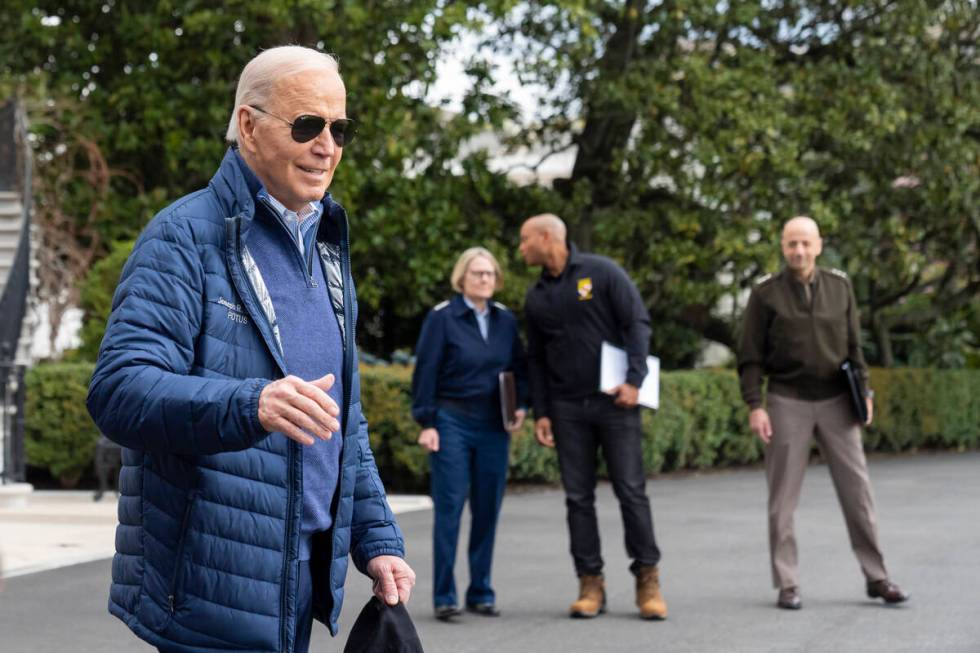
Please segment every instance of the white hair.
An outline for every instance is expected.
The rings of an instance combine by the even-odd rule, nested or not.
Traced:
[[[339,73],[339,64],[333,56],[307,47],[291,45],[276,47],[263,51],[248,62],[242,71],[238,83],[234,105],[225,138],[232,143],[237,143],[239,135],[238,122],[238,109],[244,105],[260,105],[267,104],[278,81],[285,78],[299,73],[317,70],[324,70]]]

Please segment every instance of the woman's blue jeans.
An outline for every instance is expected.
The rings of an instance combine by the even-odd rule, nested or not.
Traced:
[[[435,606],[459,605],[454,576],[454,569],[462,509],[468,497],[470,502],[471,522],[468,550],[470,581],[465,598],[467,604],[495,603],[495,595],[491,585],[491,568],[496,528],[506,482],[510,438],[506,431],[501,431],[499,419],[494,423],[466,417],[445,409],[439,409],[434,427],[439,431],[439,451],[430,454],[431,490],[434,506],[433,551],[433,598]]]

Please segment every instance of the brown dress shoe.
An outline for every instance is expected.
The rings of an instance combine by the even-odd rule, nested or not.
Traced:
[[[583,575],[579,577],[580,585],[579,597],[570,607],[569,611],[572,618],[593,618],[606,611],[606,599],[603,575]]]
[[[867,583],[867,594],[869,598],[881,598],[887,603],[891,604],[904,602],[909,599],[910,595],[902,590],[901,588],[887,579],[875,581]]]
[[[795,587],[786,588],[780,589],[777,601],[777,606],[782,609],[793,610],[798,610],[802,608],[802,603],[798,589]]]
[[[645,566],[639,568],[636,573],[636,604],[640,611],[640,615],[643,619],[658,620],[663,620],[667,618],[667,605],[661,594],[659,579],[659,570],[657,566]]]

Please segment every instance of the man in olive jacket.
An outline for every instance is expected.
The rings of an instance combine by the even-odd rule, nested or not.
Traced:
[[[777,605],[783,609],[800,609],[797,552],[793,521],[814,435],[826,459],[846,521],[851,543],[866,579],[868,596],[892,603],[905,601],[909,596],[888,579],[878,541],[873,499],[862,443],[860,426],[852,406],[840,364],[849,359],[867,384],[867,368],[861,351],[858,309],[850,282],[842,271],[819,268],[814,264],[823,247],[817,224],[809,217],[799,216],[789,220],[783,228],[781,244],[787,268],[762,279],[752,291],[745,314],[739,350],[739,373],[743,399],[750,408],[750,428],[765,444],[766,475],[769,490],[768,516],[773,584],[779,590]],[[866,401],[868,415],[867,424],[871,424],[873,391],[868,390]],[[768,376],[767,406],[763,407],[762,376]]]

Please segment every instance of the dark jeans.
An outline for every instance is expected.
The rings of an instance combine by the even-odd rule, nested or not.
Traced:
[[[650,504],[646,495],[641,440],[641,421],[639,408],[625,409],[616,406],[608,395],[599,394],[576,400],[552,400],[550,414],[566,501],[571,550],[577,575],[602,573],[603,565],[595,506],[595,491],[597,480],[597,457],[600,446],[615,494],[619,502],[624,526],[626,551],[633,560],[631,570],[635,572],[640,566],[655,565],[660,561],[660,552],[655,540]]]
[[[467,604],[495,603],[495,594],[491,584],[491,568],[497,521],[505,489],[508,463],[509,435],[499,428],[499,418],[492,424],[471,420],[447,410],[440,409],[434,422],[439,434],[439,451],[430,455],[431,489],[434,507],[433,548],[433,602],[435,606],[457,605],[457,591],[453,572],[455,563],[461,515],[465,502],[470,499],[471,524],[468,549],[470,581],[465,598]]]

